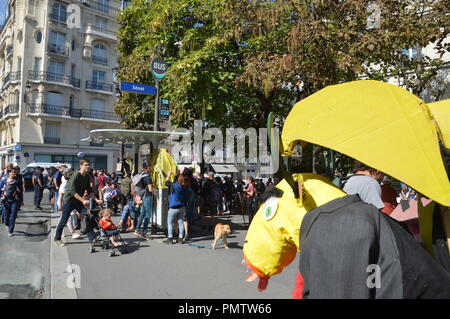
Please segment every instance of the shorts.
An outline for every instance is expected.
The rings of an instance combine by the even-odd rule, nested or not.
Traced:
[[[105,232],[107,236],[114,236],[119,235],[119,233],[117,229],[113,229],[115,230],[106,230]]]

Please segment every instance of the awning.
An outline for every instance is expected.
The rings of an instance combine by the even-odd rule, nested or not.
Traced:
[[[231,164],[227,165],[211,164],[211,166],[215,173],[239,173],[239,170],[235,167],[236,166]]]
[[[129,144],[139,145],[146,144],[158,145],[161,140],[168,137],[172,135],[188,135],[188,133],[174,132],[150,131],[135,130],[117,129],[99,129],[90,131],[90,136],[81,141],[89,141],[98,143]]]

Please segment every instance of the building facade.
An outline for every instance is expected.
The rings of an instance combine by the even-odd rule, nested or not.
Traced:
[[[114,170],[119,156],[119,146],[112,144],[97,144],[80,141],[88,136],[90,130],[105,128],[120,128],[120,117],[113,112],[116,101],[113,69],[117,67],[117,18],[120,6],[120,0],[9,0],[5,24],[0,29],[0,163],[2,167],[9,161],[23,168],[32,162],[69,162],[77,169],[79,160],[78,153],[83,152],[96,168]]]

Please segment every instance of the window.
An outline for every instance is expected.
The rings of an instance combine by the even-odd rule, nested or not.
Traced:
[[[53,4],[51,18],[57,20],[61,22],[66,22],[67,16],[67,14],[66,7],[60,4]]]
[[[44,143],[53,144],[60,144],[60,130],[61,124],[58,122],[47,122],[46,125],[45,130]]]
[[[95,112],[98,111],[104,112],[105,110],[105,104],[104,100],[98,99],[92,99],[91,102],[91,110]]]
[[[63,51],[64,53],[65,47],[65,36],[67,36],[63,33],[62,33],[51,31],[50,38],[50,42],[51,48],[54,48],[58,51]]]
[[[95,62],[101,63],[103,64],[107,64],[107,50],[105,46],[101,44],[94,44],[94,47],[92,56],[92,60]]]
[[[101,71],[93,70],[93,73],[92,82],[97,83],[104,83],[105,81],[105,72]]]
[[[50,92],[46,93],[46,103],[47,105],[58,106],[63,106],[64,104],[64,98],[63,94],[56,92]]]
[[[108,13],[109,11],[109,0],[98,0],[97,7],[98,5],[98,10],[104,12]]]
[[[71,77],[74,78],[75,76],[76,66],[77,65],[73,64],[71,66]]]
[[[69,106],[71,109],[74,108],[74,97],[72,94],[69,99]]]
[[[47,72],[47,80],[50,81],[54,81],[61,82],[63,79],[65,71],[65,66],[64,62],[50,61]]]
[[[42,58],[38,57],[35,57],[34,62],[34,72],[39,72],[41,69],[41,64]]]
[[[72,51],[75,51],[76,47],[76,41],[74,40],[72,40],[72,44],[71,47]]]
[[[36,34],[36,41],[39,45],[41,43],[42,39],[42,32],[40,31],[39,30]]]
[[[19,57],[17,59],[17,71],[20,72],[21,72],[22,63],[22,59],[23,58]]]
[[[107,20],[99,17],[97,17],[96,20],[96,27],[98,27],[98,28],[106,30],[107,28]]]

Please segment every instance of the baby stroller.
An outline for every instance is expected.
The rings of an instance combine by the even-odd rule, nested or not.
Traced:
[[[102,249],[107,250],[108,250],[109,254],[109,257],[112,257],[118,254],[126,254],[128,251],[128,249],[125,242],[120,235],[120,234],[117,230],[117,233],[113,235],[108,235],[102,228],[99,224],[99,221],[95,215],[93,215],[93,219],[97,224],[97,228],[98,226],[99,233],[96,239],[95,240],[95,245],[99,245]],[[110,238],[111,237],[115,235],[118,236],[119,240],[121,244],[120,246],[115,246],[111,243]]]

